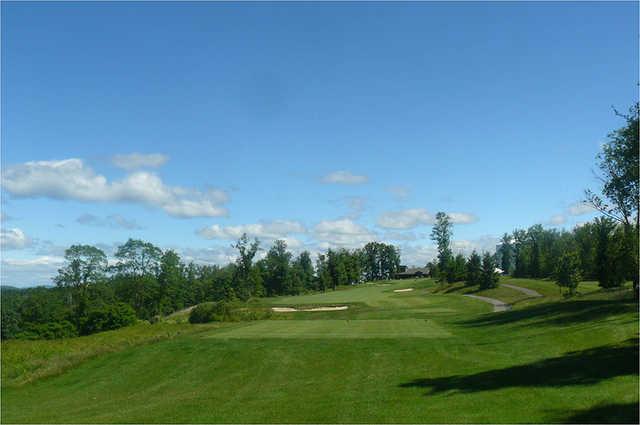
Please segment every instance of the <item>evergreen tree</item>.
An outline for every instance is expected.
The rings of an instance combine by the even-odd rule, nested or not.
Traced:
[[[512,238],[509,234],[505,233],[502,237],[501,241],[500,250],[500,266],[502,270],[506,273],[511,274],[514,268],[513,261],[513,255]]]
[[[433,227],[431,235],[431,239],[436,243],[438,252],[438,266],[439,274],[438,279],[440,282],[451,281],[452,277],[451,270],[451,266],[452,254],[450,246],[450,241],[452,234],[452,224],[447,214],[443,212],[438,212],[436,215],[436,222]]]
[[[494,258],[490,253],[484,253],[482,260],[482,267],[481,280],[480,285],[481,289],[487,289],[494,288],[498,286],[499,276],[495,270],[496,266]]]
[[[462,253],[457,254],[452,262],[452,274],[451,281],[455,282],[460,281],[464,281],[466,277],[466,260]]]
[[[480,285],[482,277],[482,260],[479,254],[474,250],[468,260],[466,267],[466,280],[468,285]]]

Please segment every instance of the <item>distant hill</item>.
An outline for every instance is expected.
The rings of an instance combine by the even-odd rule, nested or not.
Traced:
[[[10,291],[14,290],[18,291],[23,289],[24,288],[20,288],[8,285],[0,285],[0,290],[3,291]]]

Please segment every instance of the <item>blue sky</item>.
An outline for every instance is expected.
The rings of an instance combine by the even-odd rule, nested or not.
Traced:
[[[47,283],[61,262],[64,249],[74,243],[96,244],[108,252],[131,236],[179,251],[185,259],[205,263],[223,263],[233,259],[232,240],[243,231],[261,238],[266,249],[275,238],[285,238],[295,253],[308,248],[313,254],[329,247],[354,248],[373,238],[400,245],[405,263],[422,265],[435,254],[428,236],[436,211],[447,211],[454,219],[455,250],[492,249],[500,234],[537,223],[568,229],[594,216],[580,204],[584,188],[596,186],[594,158],[608,132],[624,123],[612,113],[611,106],[624,110],[638,97],[638,3],[166,3],[2,3],[2,283],[19,286]]]

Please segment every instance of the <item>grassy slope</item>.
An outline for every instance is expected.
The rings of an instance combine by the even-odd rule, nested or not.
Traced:
[[[59,374],[70,368],[99,355],[106,353],[121,351],[134,346],[156,342],[186,334],[202,331],[209,327],[218,325],[196,326],[164,324],[150,325],[146,323],[142,323],[115,331],[104,332],[88,336],[68,339],[28,341],[24,340],[17,340],[3,341],[1,346],[2,358],[2,387],[17,386],[43,378]]]
[[[483,296],[497,299],[515,305],[528,305],[553,301],[559,301],[563,299],[558,286],[553,282],[548,280],[528,279],[514,278],[503,276],[499,280],[500,285],[496,288],[482,290],[477,286],[466,286],[463,281],[443,286],[436,285],[432,287],[431,292],[438,294],[470,294]],[[601,292],[597,282],[587,281],[579,284],[576,299],[595,292]],[[501,285],[503,283],[534,290],[543,295],[543,298],[533,298],[523,292]],[[608,296],[603,293],[602,296],[606,298]]]
[[[350,304],[350,310],[318,313],[284,313],[272,321],[234,324],[102,355],[55,376],[18,387],[2,388],[2,422],[300,422],[415,422],[575,422],[632,421],[637,418],[638,388],[637,353],[638,316],[635,303],[616,300],[611,295],[594,292],[573,300],[561,301],[552,282],[518,280],[510,283],[535,289],[554,298],[554,302],[517,303],[513,311],[490,314],[491,306],[456,293],[434,293],[434,284],[424,279],[383,286],[373,285],[321,294],[264,300],[271,305],[295,305]],[[25,347],[3,346],[3,370],[7,365],[7,356]],[[416,287],[414,292],[392,293],[399,287]]]

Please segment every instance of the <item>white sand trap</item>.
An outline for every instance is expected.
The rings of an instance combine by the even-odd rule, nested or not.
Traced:
[[[333,307],[320,307],[304,309],[298,309],[290,307],[272,307],[273,312],[294,312],[301,311],[305,312],[328,311],[334,311],[347,310],[349,306],[335,306]]]
[[[409,292],[415,290],[412,288],[408,288],[406,289],[399,289],[392,291],[395,292]]]

